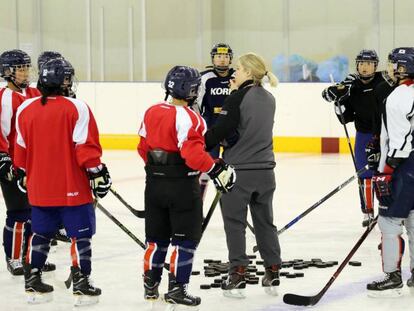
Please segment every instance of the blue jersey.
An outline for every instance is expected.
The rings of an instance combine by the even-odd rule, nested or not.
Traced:
[[[214,69],[211,69],[201,72],[201,81],[200,92],[197,101],[198,107],[202,116],[205,120],[209,129],[213,125],[214,125],[221,111],[224,101],[229,94],[230,96],[229,82],[234,71],[232,68],[230,68],[228,74],[223,77],[219,75]]]

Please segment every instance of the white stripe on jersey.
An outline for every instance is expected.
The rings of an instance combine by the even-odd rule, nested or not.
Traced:
[[[20,146],[26,148],[25,142],[21,134],[18,123],[19,116],[22,111],[37,99],[41,97],[35,97],[24,101],[18,108],[16,114],[16,119],[15,124],[17,136],[16,141]]]
[[[13,114],[12,101],[12,97],[13,91],[7,88],[3,92],[1,100],[1,127],[2,135],[7,142],[7,138],[10,133],[11,127],[11,122]]]
[[[180,106],[176,106],[176,124],[177,138],[178,142],[177,147],[181,150],[182,144],[186,141],[188,136],[188,132],[192,126],[192,121],[188,113],[185,108]]]
[[[200,114],[196,112],[191,109],[188,110],[196,117],[198,121],[197,126],[195,130],[197,131],[200,125],[203,124],[203,128],[202,135],[204,136],[205,133],[207,129],[207,126],[205,121],[204,118],[202,118]]]
[[[79,116],[74,129],[73,134],[73,141],[77,144],[84,144],[86,141],[88,136],[89,122],[90,118],[89,111],[87,104],[83,101],[78,99],[66,97],[64,98],[72,102],[76,108]]]
[[[414,124],[414,120],[412,118],[414,114],[414,85],[408,86],[403,84],[397,87],[388,97],[386,103],[386,130],[388,138],[388,157],[407,158],[413,149],[412,146]]]

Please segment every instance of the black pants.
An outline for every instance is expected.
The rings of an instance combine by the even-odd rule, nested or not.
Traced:
[[[151,177],[147,176],[145,192],[145,205],[146,215],[145,219],[146,235],[147,238],[163,240],[169,240],[170,238],[178,240],[187,240],[199,242],[201,236],[202,216],[202,202],[199,183],[198,176],[192,177],[177,178]]]
[[[14,182],[1,182],[0,184],[5,202],[7,210],[8,211],[17,211],[31,209],[31,207],[29,204],[27,194],[24,193],[19,190],[16,183]]]

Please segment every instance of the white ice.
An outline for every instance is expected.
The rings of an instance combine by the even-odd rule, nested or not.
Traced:
[[[341,263],[363,232],[357,185],[354,181],[280,236],[283,260],[320,258],[325,261],[336,260]],[[99,305],[83,308],[89,310],[149,310],[150,305],[143,300],[142,272],[143,250],[128,236],[97,209],[97,233],[93,240],[93,277],[95,284],[103,290]],[[286,224],[352,175],[354,169],[349,155],[276,154],[277,166],[275,170],[277,178],[277,188],[274,200],[274,222],[280,228]],[[352,259],[363,262],[361,267],[346,266],[323,298],[312,310],[410,310],[414,304],[414,295],[404,285],[404,296],[396,299],[375,299],[367,297],[366,284],[382,276],[380,253],[377,248],[381,236],[376,227]],[[336,270],[337,266],[324,269],[311,268],[304,270],[305,278],[287,279],[282,277],[278,297],[267,296],[259,285],[248,285],[246,300],[233,300],[222,296],[221,289],[200,290],[200,284],[212,283],[215,278],[207,278],[202,275],[191,277],[190,292],[203,298],[200,310],[301,310],[306,308],[284,305],[282,298],[284,293],[293,293],[303,295],[313,295],[320,291]],[[70,261],[68,244],[59,243],[55,251],[48,256],[50,261],[57,264],[57,272],[45,275],[45,281],[55,286],[54,301],[40,306],[30,306],[26,304],[23,277],[10,277],[4,261],[0,266],[0,311],[25,310],[73,310],[71,292],[63,288],[63,282],[68,276]],[[143,164],[134,151],[106,151],[103,155],[111,173],[116,190],[135,208],[143,210],[145,177]],[[203,237],[196,255],[194,270],[203,271],[203,259],[210,258],[226,261],[227,257],[225,238],[220,210],[217,209]],[[100,202],[140,239],[144,241],[144,221],[133,216],[111,193]],[[404,283],[409,276],[408,248],[402,263]],[[255,244],[254,236],[246,230],[248,255]],[[214,190],[211,183],[206,199],[205,214],[214,196]],[[1,213],[0,228],[4,226],[5,206],[2,200],[0,206]],[[164,310],[165,306],[158,303],[156,310]],[[166,292],[165,278],[160,292]]]

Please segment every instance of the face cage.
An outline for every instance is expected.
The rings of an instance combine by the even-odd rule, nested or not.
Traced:
[[[35,76],[36,75],[32,66],[31,63],[27,63],[29,64],[17,65],[11,66],[9,67],[10,73],[7,77],[6,75],[5,77],[6,81],[8,77],[14,85],[19,88],[25,88],[29,86],[31,81],[33,81]],[[27,79],[19,83],[16,79],[17,79],[16,74],[17,69],[26,69],[24,68],[28,68],[29,73]]]
[[[67,82],[69,83],[65,83],[62,85],[62,89],[64,90],[66,96],[74,98],[76,95],[77,89],[79,82],[76,76],[72,75],[70,79],[71,80]]]
[[[398,67],[404,67],[406,70],[406,66],[402,64],[398,64],[398,62],[393,62],[393,71],[394,77],[398,80],[409,78],[413,78],[414,76],[414,74],[406,72],[398,72]]]
[[[358,75],[361,79],[368,79],[372,78],[375,74],[378,65],[378,61],[372,60],[357,60],[355,61],[356,71]],[[367,75],[363,76],[359,73],[358,68],[358,63],[362,63],[360,62],[369,62],[374,63],[374,71],[371,75]]]

